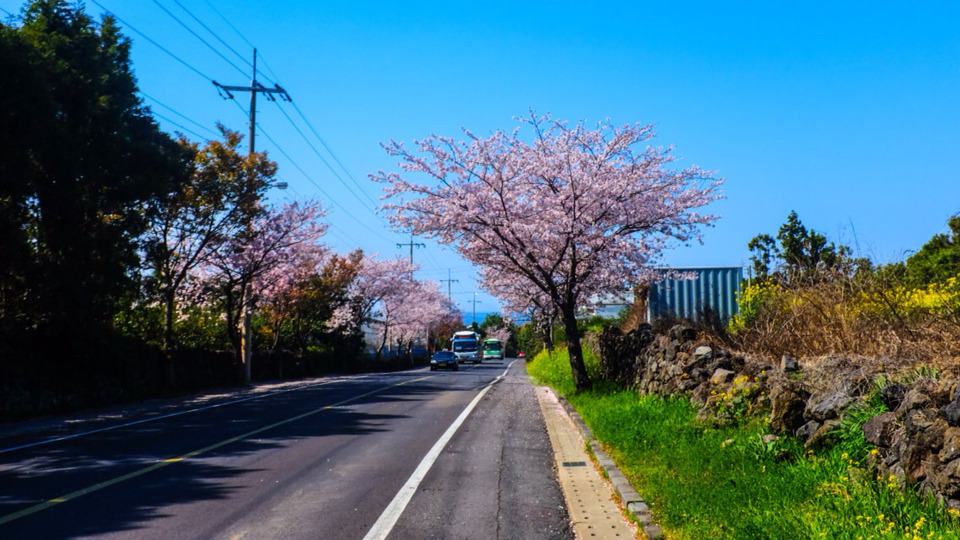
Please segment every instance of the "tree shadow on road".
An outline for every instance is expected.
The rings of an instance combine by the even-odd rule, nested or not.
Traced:
[[[324,386],[271,396],[226,407],[210,409],[0,454],[0,538],[66,538],[133,531],[174,513],[179,506],[209,503],[235,497],[242,491],[259,489],[250,479],[265,471],[255,465],[271,462],[263,457],[301,441],[317,441],[381,433],[392,429],[391,424],[408,417],[404,414],[373,414],[362,411],[376,404],[428,400],[448,388],[435,382],[415,381],[381,389],[355,384],[336,389]],[[39,511],[2,523],[12,516],[56,499],[66,500]],[[223,504],[211,503],[210,525],[229,518],[222,515]],[[237,466],[240,461],[254,466]],[[309,469],[310,464],[296,466]]]

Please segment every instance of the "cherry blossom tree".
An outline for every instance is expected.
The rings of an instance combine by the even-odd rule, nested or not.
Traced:
[[[223,141],[210,141],[203,148],[182,138],[178,141],[184,151],[193,156],[187,181],[181,183],[171,182],[168,190],[149,204],[146,211],[150,227],[144,239],[145,262],[153,271],[150,280],[164,308],[163,349],[168,352],[175,344],[174,317],[178,298],[184,294],[194,270],[208,263],[211,256],[231,238],[241,233],[245,227],[263,211],[260,201],[276,174],[277,164],[268,160],[265,153],[241,154],[238,150],[243,136],[220,125]]]
[[[405,344],[408,349],[414,339],[460,316],[459,312],[443,293],[439,284],[435,282],[424,282],[414,279],[414,274],[418,267],[404,258],[382,260],[371,257],[364,260],[352,288],[352,293],[357,300],[359,318],[354,324],[368,324],[377,331],[378,343],[375,354],[379,357],[392,338],[402,349]],[[335,324],[343,325],[351,316],[348,306],[343,306],[334,317]]]
[[[221,247],[211,259],[210,265],[203,269],[208,282],[223,295],[224,308],[230,339],[245,365],[245,376],[249,381],[252,351],[248,318],[245,314],[262,299],[277,301],[295,286],[297,279],[317,272],[328,250],[319,241],[329,226],[319,220],[326,215],[319,201],[302,204],[295,202],[286,204],[279,208],[271,208],[244,233],[235,236]]]
[[[416,339],[422,336],[428,339],[430,331],[459,318],[458,310],[443,292],[439,283],[432,281],[413,281],[408,289],[400,295],[393,295],[387,298],[388,309],[392,316],[392,335],[401,350],[406,346],[408,353]]]
[[[419,183],[400,173],[380,171],[370,178],[385,184],[385,210],[394,226],[454,246],[463,257],[482,267],[481,278],[485,286],[495,281],[515,281],[515,288],[529,287],[542,293],[559,314],[565,330],[572,371],[578,390],[591,385],[584,364],[576,318],[577,309],[590,297],[605,291],[618,290],[651,276],[651,266],[671,243],[698,240],[700,227],[714,223],[716,216],[699,214],[696,210],[719,198],[720,180],[695,166],[673,171],[667,167],[676,159],[670,149],[645,145],[654,135],[653,126],[600,124],[591,130],[582,122],[572,125],[532,113],[521,122],[533,132],[524,140],[521,127],[509,132],[498,131],[483,139],[464,129],[466,141],[434,135],[417,143],[414,151],[395,141],[383,146],[390,155],[399,158],[402,172],[427,176],[429,183]]]
[[[352,288],[352,295],[359,300],[359,319],[354,322],[358,325],[367,324],[373,327],[378,327],[379,343],[376,349],[376,354],[379,358],[389,339],[389,329],[393,319],[393,309],[400,304],[400,300],[413,282],[413,274],[418,267],[404,258],[381,260],[372,256],[364,260]],[[337,319],[347,316],[341,309]]]

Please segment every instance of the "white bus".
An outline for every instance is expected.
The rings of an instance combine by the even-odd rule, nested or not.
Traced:
[[[460,363],[471,361],[478,364],[482,359],[478,350],[478,340],[479,336],[473,331],[459,331],[454,334],[451,341],[451,348]]]

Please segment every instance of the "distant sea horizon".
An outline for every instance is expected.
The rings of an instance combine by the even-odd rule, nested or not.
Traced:
[[[493,314],[497,314],[506,317],[506,315],[499,311],[476,311],[476,320],[478,325],[482,323],[488,315]],[[464,312],[463,317],[464,326],[469,328],[473,321],[473,315],[472,311],[470,312]],[[518,321],[513,321],[516,323]]]

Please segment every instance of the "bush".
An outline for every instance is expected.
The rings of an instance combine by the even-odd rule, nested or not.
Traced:
[[[891,358],[908,365],[920,363],[947,363],[960,355],[960,280],[954,279],[920,288],[912,288],[881,278],[879,274],[854,276],[827,274],[787,285],[763,283],[746,286],[738,299],[741,312],[731,321],[730,328],[734,345],[742,351],[775,358],[785,354],[793,356],[821,356],[831,354],[853,354]]]

